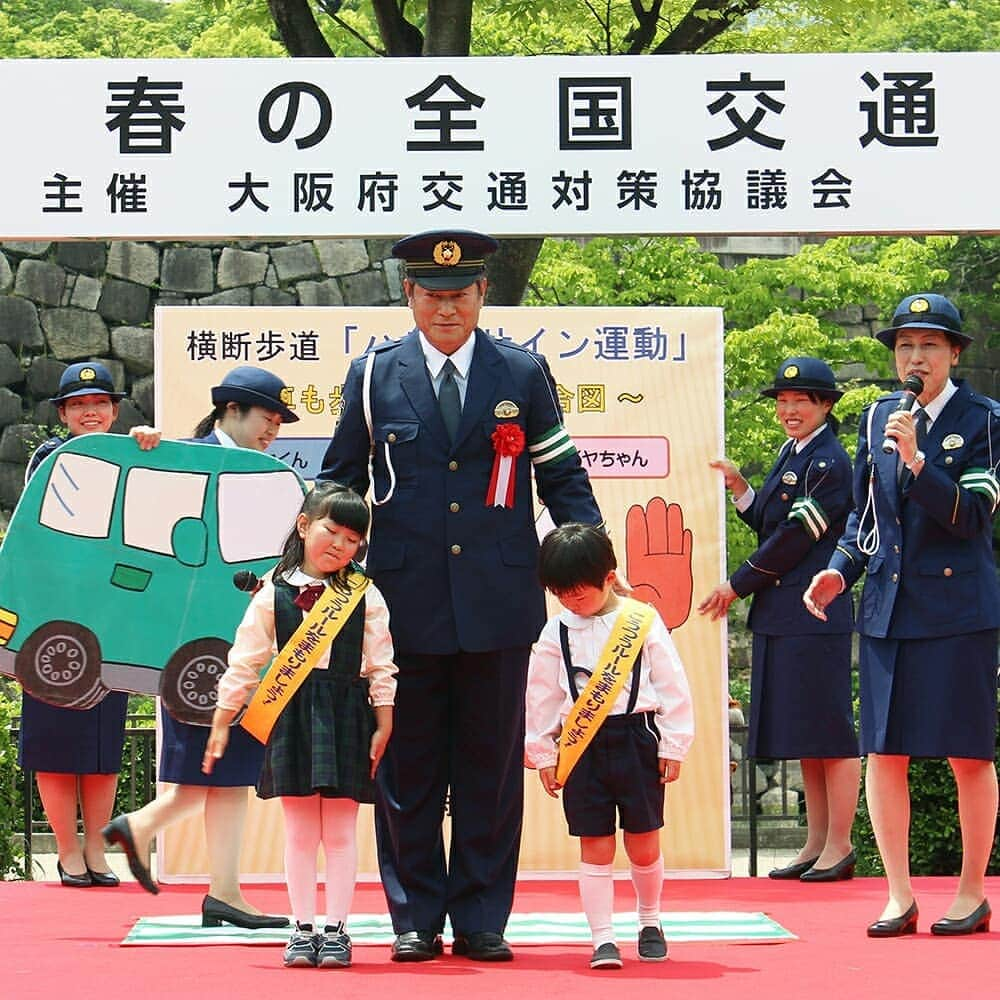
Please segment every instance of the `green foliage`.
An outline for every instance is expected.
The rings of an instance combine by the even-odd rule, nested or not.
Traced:
[[[23,798],[24,776],[17,763],[17,745],[11,738],[11,728],[20,717],[20,687],[14,681],[0,676],[0,880],[25,877],[23,847],[17,835],[23,830]]]
[[[909,776],[911,806],[910,849],[911,872],[915,875],[958,875],[961,867],[962,849],[954,780],[949,766],[945,760],[915,760],[910,763]],[[866,803],[862,796],[852,835],[858,858],[858,875],[883,875],[884,871],[872,829]],[[987,874],[1000,875],[1000,846],[995,838]]]

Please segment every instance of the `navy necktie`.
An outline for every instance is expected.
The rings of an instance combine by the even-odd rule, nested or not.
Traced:
[[[456,368],[452,361],[448,358],[442,368],[443,377],[439,389],[438,400],[442,418],[451,441],[454,442],[461,417],[461,403],[459,389],[455,378]]]

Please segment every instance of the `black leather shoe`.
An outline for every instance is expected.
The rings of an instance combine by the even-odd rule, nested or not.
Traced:
[[[784,867],[771,870],[768,875],[769,879],[784,880],[797,880],[806,872],[810,870],[818,859],[818,857],[801,862],[793,863]]]
[[[801,875],[799,880],[803,882],[829,882],[853,879],[856,863],[856,854],[853,849],[849,854],[834,865],[826,868],[813,867]]]
[[[906,911],[900,917],[880,919],[868,926],[866,934],[870,937],[895,937],[917,933],[918,908],[915,900]]]
[[[159,888],[152,878],[149,870],[139,857],[127,817],[123,815],[114,818],[101,832],[106,842],[110,845],[117,844],[121,846],[126,856],[130,871],[142,887],[151,894],[159,894]]]
[[[95,887],[117,887],[120,883],[118,876],[113,872],[96,872],[88,867],[87,871],[91,880],[91,884]]]
[[[75,874],[67,873],[63,868],[60,861],[57,860],[57,870],[62,885],[68,887],[82,888],[85,887],[91,887],[93,884],[89,871],[79,874]]]
[[[443,953],[443,946],[440,936],[431,931],[416,930],[397,934],[392,946],[392,961],[399,962],[419,962],[431,960]]]
[[[202,927],[219,927],[224,922],[234,926],[248,929],[281,928],[289,926],[290,922],[287,917],[262,914],[253,914],[234,907],[210,895],[205,895],[202,904]]]
[[[988,901],[984,899],[982,903],[965,918],[942,918],[931,925],[932,934],[945,936],[964,935],[980,932],[990,932],[991,909]]]
[[[452,947],[452,954],[458,956],[464,956],[477,961],[504,962],[513,960],[513,952],[509,944],[500,934],[487,931],[481,931],[468,934],[456,934]]]

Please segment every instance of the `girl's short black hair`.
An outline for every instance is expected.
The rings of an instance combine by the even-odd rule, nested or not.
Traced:
[[[355,532],[364,539],[368,531],[370,520],[370,511],[363,498],[351,488],[335,482],[319,482],[305,495],[299,514],[305,515],[309,521],[327,518]],[[304,557],[304,544],[297,527],[298,515],[285,541],[281,558],[274,572],[275,577],[295,570],[300,566]],[[363,541],[356,558],[363,558],[365,546]]]
[[[603,586],[609,573],[617,569],[617,562],[611,541],[603,529],[597,526],[577,523],[567,523],[551,531],[542,541],[539,556],[539,580],[544,588],[554,593],[563,592],[582,585],[589,585],[599,588]]]

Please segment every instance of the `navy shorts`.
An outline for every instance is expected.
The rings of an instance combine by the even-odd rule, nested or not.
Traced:
[[[601,837],[615,835],[617,818],[623,831],[640,835],[663,827],[664,787],[660,782],[658,759],[659,736],[653,712],[609,716],[605,721],[574,768],[563,790],[563,806],[571,835],[581,837]]]

